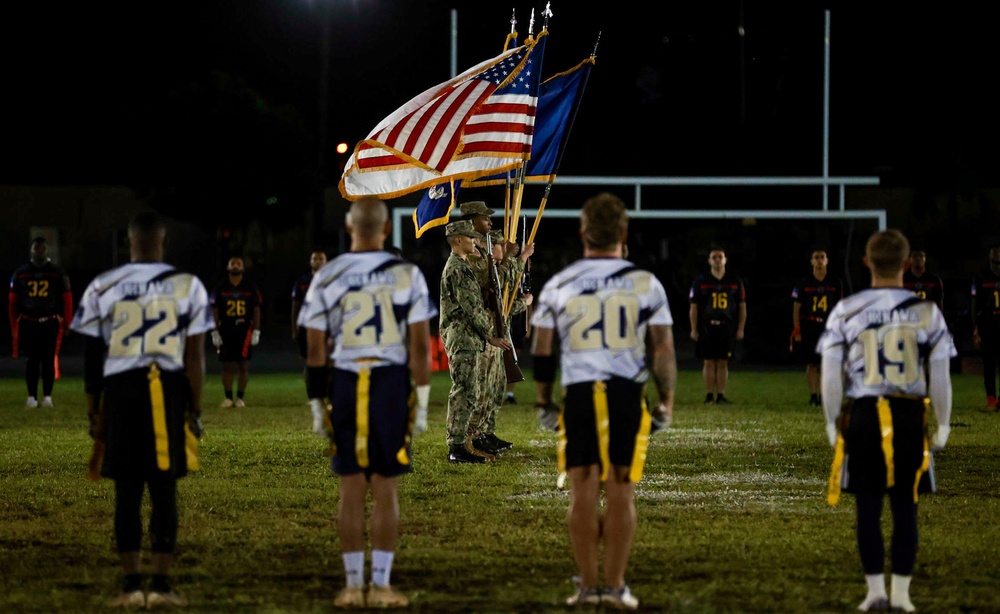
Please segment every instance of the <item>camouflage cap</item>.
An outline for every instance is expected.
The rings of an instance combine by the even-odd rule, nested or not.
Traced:
[[[477,238],[482,238],[483,235],[476,231],[471,221],[465,220],[459,220],[447,224],[446,229],[446,237],[451,237],[457,235],[462,235]]]
[[[492,209],[489,209],[484,201],[470,201],[461,204],[460,209],[462,216],[479,215],[492,216],[494,212]]]

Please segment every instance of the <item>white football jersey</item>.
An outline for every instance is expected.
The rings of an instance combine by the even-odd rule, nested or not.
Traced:
[[[840,300],[831,312],[824,332],[817,345],[817,354],[842,347],[844,355],[845,396],[852,398],[902,394],[922,397],[927,395],[926,368],[928,361],[947,360],[958,354],[942,313],[934,302],[922,300],[911,291],[901,288],[866,289]]]
[[[298,324],[303,327],[327,331],[335,340],[331,356],[338,368],[358,372],[363,366],[408,365],[407,329],[409,324],[429,320],[437,315],[437,307],[431,302],[425,278],[416,265],[383,251],[345,253],[330,261],[314,275],[300,312]]]
[[[584,258],[573,263],[551,278],[544,286],[535,307],[532,323],[536,327],[557,329],[561,350],[561,382],[563,386],[586,381],[603,381],[615,376],[645,383],[649,376],[646,363],[645,337],[648,325],[672,325],[673,321],[666,294],[662,285],[654,275],[623,259],[613,258]]]
[[[207,332],[215,328],[205,287],[197,276],[179,271],[167,263],[130,263],[106,272],[95,278],[85,290],[70,328],[78,333],[103,339],[107,347],[104,375],[109,376],[156,362],[161,369],[171,371],[183,370],[187,337]]]

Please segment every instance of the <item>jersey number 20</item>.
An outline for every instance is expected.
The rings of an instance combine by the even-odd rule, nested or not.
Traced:
[[[633,348],[638,344],[637,331],[638,325],[639,303],[638,298],[632,295],[620,294],[612,294],[602,300],[594,295],[577,296],[567,300],[566,313],[576,317],[568,332],[571,350],[590,350],[606,348],[613,350],[623,350]]]

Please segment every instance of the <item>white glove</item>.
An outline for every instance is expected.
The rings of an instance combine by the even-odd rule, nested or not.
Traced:
[[[934,435],[932,443],[932,451],[937,452],[944,448],[949,437],[950,431],[950,425],[939,425],[935,434]]]
[[[427,415],[428,409],[425,407],[418,407],[416,410],[416,414],[413,426],[413,433],[416,435],[422,434],[428,430]]]
[[[838,430],[837,426],[835,422],[827,422],[826,427],[826,432],[829,442],[832,447],[836,445]]]
[[[312,432],[319,435],[324,435],[324,413],[323,400],[317,398],[308,400],[313,419]]]
[[[221,347],[223,341],[220,332],[217,330],[212,330],[211,333],[211,342],[216,348]]]
[[[549,431],[558,432],[559,426],[558,422],[560,413],[559,407],[554,403],[550,402],[546,404],[540,404],[536,403],[536,412],[541,428]]]
[[[651,414],[652,420],[650,434],[656,433],[660,431],[668,429],[671,425],[672,421],[672,409],[668,409],[663,403],[660,403],[655,412]]]
[[[253,330],[251,340],[251,345],[254,346],[258,345],[260,340],[260,329],[255,329],[257,330]]]

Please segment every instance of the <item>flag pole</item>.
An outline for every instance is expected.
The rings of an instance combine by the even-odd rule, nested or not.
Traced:
[[[527,151],[522,157],[522,163],[520,167],[516,169],[513,211],[510,222],[505,228],[505,240],[509,240],[516,235],[519,215],[523,193],[525,168],[531,151]],[[534,31],[535,17],[534,8],[532,8],[529,20],[528,36],[525,42],[535,44],[544,36],[548,34],[545,28],[541,30],[537,39],[534,38]],[[548,4],[542,14],[544,15],[546,25],[551,12]],[[537,70],[541,70],[540,64]]]
[[[583,77],[583,81],[575,99],[570,114],[569,123],[563,135],[552,171],[547,181],[543,196],[539,205],[527,243],[534,243],[540,221],[565,151],[569,136],[575,121],[589,77],[589,70]],[[585,61],[593,65],[596,60],[596,53],[600,40],[600,31],[592,52],[589,58]],[[518,276],[517,283],[519,285],[523,276],[523,272]],[[507,313],[512,309],[512,301]]]
[[[543,196],[534,220],[532,229],[528,241],[530,243],[534,242],[535,235],[556,175],[558,174],[559,167],[565,151],[569,136],[575,121],[589,77],[589,70],[579,90],[570,115],[570,122],[563,136],[553,169],[553,173],[549,176]],[[595,62],[597,49],[600,41],[601,32],[599,32],[592,52],[588,60],[593,64]]]

